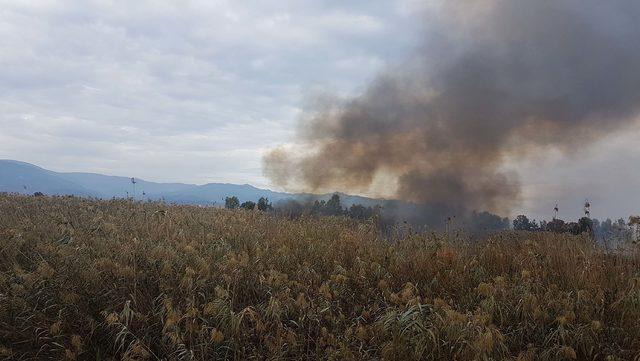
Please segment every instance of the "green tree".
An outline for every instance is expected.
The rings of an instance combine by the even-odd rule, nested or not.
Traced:
[[[268,198],[262,197],[258,200],[257,206],[258,210],[263,211],[271,210],[273,209],[272,205],[268,200]]]
[[[339,215],[344,213],[343,208],[342,208],[339,195],[336,193],[332,195],[332,196],[325,206],[325,214],[330,215]]]
[[[252,201],[245,201],[247,202],[243,202],[239,207],[247,210],[251,210],[255,209],[256,203]]]
[[[545,226],[544,230],[552,232],[559,233],[567,232],[568,227],[566,223],[563,220],[559,219],[554,219],[551,221],[546,223]]]
[[[239,204],[239,199],[235,196],[231,196],[233,197],[226,197],[225,200],[225,208],[229,209],[233,209],[238,208]]]
[[[319,214],[324,211],[325,206],[326,202],[323,200],[315,200],[311,208],[311,213],[316,215]]]
[[[583,217],[579,219],[578,224],[579,228],[578,232],[581,233],[588,233],[592,235],[594,234],[594,226],[593,222],[590,218],[586,217]]]
[[[535,220],[530,220],[524,215],[518,215],[513,221],[513,226],[514,230],[533,231],[538,230],[538,226]]]

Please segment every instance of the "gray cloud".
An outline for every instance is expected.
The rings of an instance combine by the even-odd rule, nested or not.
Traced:
[[[556,149],[570,154],[633,123],[640,109],[640,48],[632,46],[640,32],[638,1],[620,0],[604,3],[594,0],[523,1],[493,0],[445,4],[436,18],[428,18],[429,32],[425,46],[401,67],[384,70],[361,95],[308,110],[303,117],[304,130],[300,134],[300,141],[309,151],[276,149],[265,158],[265,173],[282,186],[317,191],[340,188],[347,191],[370,192],[380,174],[392,175],[396,188],[393,197],[435,206],[444,214],[460,214],[472,210],[488,210],[507,214],[517,208],[521,195],[520,180],[504,168],[506,157],[525,156]]]
[[[401,14],[395,5],[382,2],[353,3],[305,1],[265,1],[250,3],[231,1],[141,1],[98,1],[40,2],[4,1],[0,19],[0,115],[0,157],[15,158],[62,170],[88,170],[169,180],[198,182],[217,181],[250,182],[266,186],[260,172],[260,156],[266,147],[280,142],[289,135],[301,101],[309,89],[327,88],[341,92],[350,92],[402,49],[410,46],[411,16]],[[406,39],[387,46],[391,39]]]

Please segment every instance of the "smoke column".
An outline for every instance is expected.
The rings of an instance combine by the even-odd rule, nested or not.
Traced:
[[[503,169],[507,157],[519,157],[552,147],[568,152],[576,151],[584,144],[629,125],[636,118],[640,102],[640,2],[636,0],[490,0],[447,2],[441,6],[437,17],[429,18],[424,46],[402,65],[379,74],[361,95],[354,98],[321,102],[305,111],[301,119],[296,149],[283,147],[272,150],[264,159],[264,173],[275,183],[289,189],[316,191],[337,190],[370,193],[381,184],[393,187],[396,198],[441,208],[447,212],[461,212],[476,209],[507,213],[518,201],[520,190],[518,178]]]

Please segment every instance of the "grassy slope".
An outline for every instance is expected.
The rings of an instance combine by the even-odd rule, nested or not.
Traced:
[[[640,279],[638,273],[640,254],[606,255],[582,239],[562,235],[502,233],[480,243],[449,241],[432,234],[406,234],[391,243],[378,239],[374,225],[335,218],[289,220],[255,212],[129,202],[0,195],[0,359],[81,359],[245,359],[249,358],[418,359],[606,359],[632,359],[640,354]]]

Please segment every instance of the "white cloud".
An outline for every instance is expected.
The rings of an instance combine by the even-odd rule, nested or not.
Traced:
[[[313,1],[266,1],[251,3],[232,1],[40,1],[34,2],[0,0],[0,132],[0,158],[19,159],[58,170],[91,171],[135,176],[162,181],[206,182],[221,181],[267,185],[260,168],[261,156],[266,148],[287,141],[291,136],[305,96],[319,88],[343,94],[352,93],[384,66],[385,60],[401,53],[407,44],[392,39],[407,39],[418,19],[397,14],[393,4],[380,1],[365,2]]]

